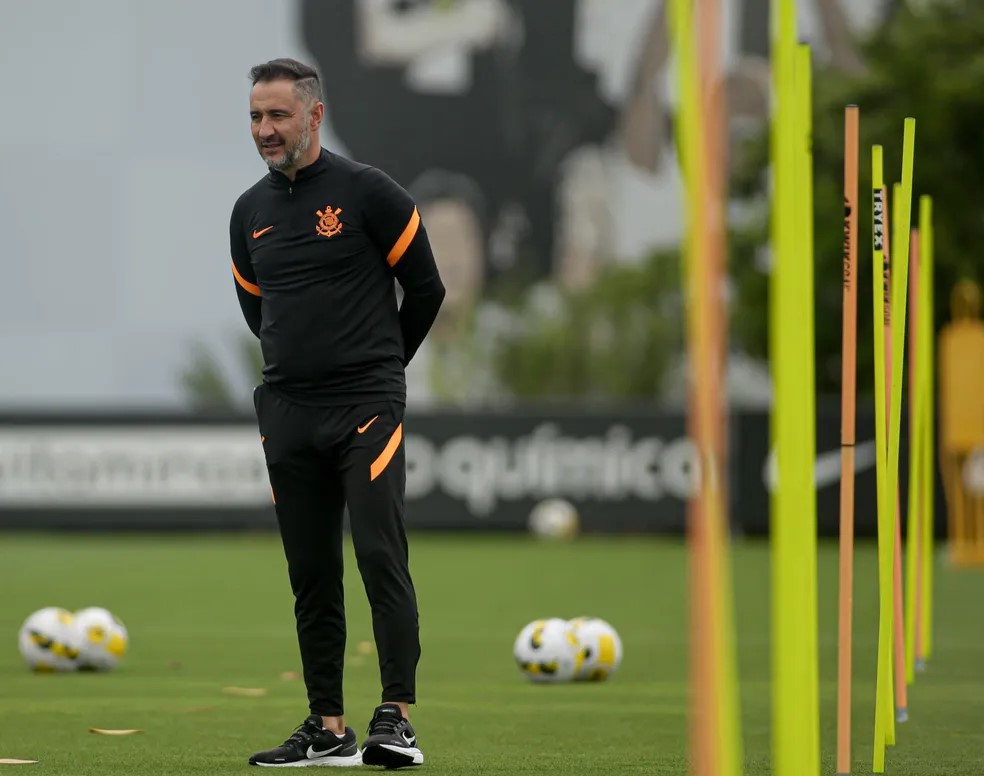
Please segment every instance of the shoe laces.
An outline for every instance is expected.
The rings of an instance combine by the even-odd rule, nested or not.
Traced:
[[[304,743],[313,738],[315,734],[321,732],[320,728],[317,728],[314,723],[307,719],[300,724],[284,743],[284,746],[295,743]]]
[[[402,714],[383,711],[377,711],[374,715],[370,724],[370,731],[372,734],[385,733],[395,734],[398,726],[403,720]]]

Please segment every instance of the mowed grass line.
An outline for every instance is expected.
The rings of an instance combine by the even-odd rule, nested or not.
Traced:
[[[279,743],[307,713],[303,685],[280,674],[300,670],[284,558],[276,535],[56,535],[1,534],[0,547],[0,757],[39,758],[38,772],[53,774],[241,774],[249,752]],[[523,537],[423,535],[411,536],[411,563],[419,595],[423,654],[418,674],[419,704],[412,713],[431,774],[685,774],[688,708],[686,550],[680,541],[639,538],[583,538],[571,544],[547,545]],[[979,603],[984,597],[984,574],[952,571],[940,563],[936,654],[928,672],[910,689],[912,722],[899,727],[898,745],[888,751],[888,774],[981,774],[984,770],[984,632]],[[130,631],[132,651],[119,671],[103,675],[34,676],[25,670],[16,649],[16,630],[28,612],[46,605],[104,605],[121,614]],[[522,679],[511,658],[512,640],[525,623],[539,616],[603,616],[617,627],[625,645],[625,662],[613,681],[597,685],[534,686]],[[746,774],[770,773],[769,558],[767,544],[739,543],[734,556]],[[874,547],[858,547],[854,720],[856,773],[870,772],[877,610]],[[349,626],[345,690],[348,722],[362,735],[379,693],[376,657],[358,648],[372,639],[368,607],[350,549],[345,562]],[[820,558],[821,728],[825,773],[833,773],[836,689],[836,546],[822,545]],[[89,727],[145,729],[145,734],[107,738],[89,733]],[[265,688],[264,697],[234,697],[221,692],[228,686]]]

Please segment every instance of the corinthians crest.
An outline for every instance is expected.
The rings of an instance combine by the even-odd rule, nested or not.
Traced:
[[[339,233],[342,229],[342,223],[338,217],[342,210],[341,208],[333,210],[331,205],[327,205],[323,211],[321,210],[315,211],[319,217],[319,221],[316,227],[317,234],[329,238]]]

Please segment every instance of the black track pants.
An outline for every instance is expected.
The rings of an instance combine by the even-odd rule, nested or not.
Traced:
[[[383,401],[343,407],[310,407],[287,402],[265,384],[255,389],[254,400],[293,594],[299,645],[311,713],[327,716],[343,715],[342,682],[346,633],[343,588],[343,510],[347,503],[355,553],[371,609],[382,684],[382,700],[415,702],[415,673],[420,654],[417,603],[408,565],[408,548],[404,525],[405,460],[402,423],[404,407],[399,401]]]

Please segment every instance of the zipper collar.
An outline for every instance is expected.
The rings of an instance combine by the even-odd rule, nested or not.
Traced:
[[[311,164],[298,170],[292,182],[282,171],[269,169],[269,178],[272,184],[279,188],[292,189],[308,180],[316,178],[328,168],[331,153],[322,146],[319,157]]]

